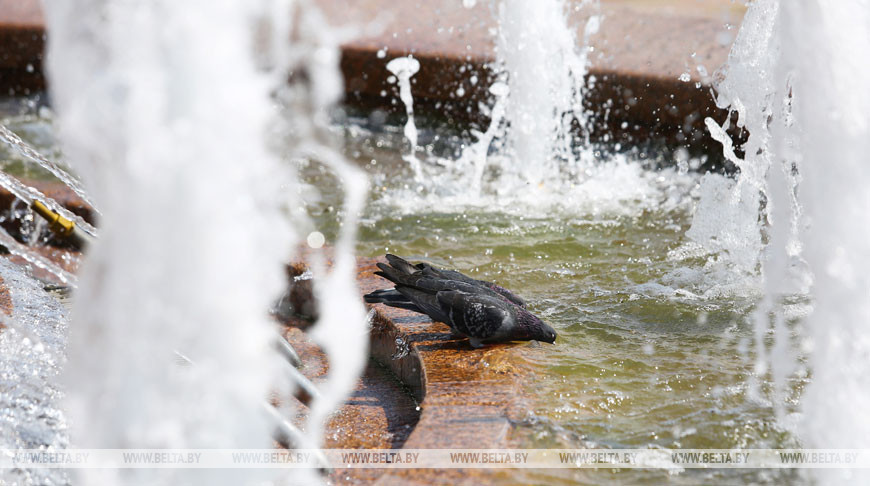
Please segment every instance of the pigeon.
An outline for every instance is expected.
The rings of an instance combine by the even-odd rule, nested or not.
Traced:
[[[525,309],[525,301],[508,290],[491,282],[473,279],[456,271],[440,269],[425,263],[412,264],[394,255],[386,254],[389,264],[377,263],[379,271],[374,273],[396,284],[395,288],[374,291],[364,296],[366,303],[379,303],[428,315],[433,320],[447,324],[455,333],[468,337],[472,346],[478,349],[485,343],[531,340],[554,343],[556,338],[555,330]]]

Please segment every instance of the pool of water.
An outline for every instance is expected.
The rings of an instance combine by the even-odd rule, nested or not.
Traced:
[[[779,422],[769,399],[769,376],[753,374],[751,313],[760,296],[758,275],[736,271],[720,256],[701,250],[687,235],[698,200],[702,176],[661,157],[631,152],[599,157],[608,161],[595,164],[577,184],[538,187],[538,195],[466,198],[445,194],[444,181],[427,180],[421,188],[409,182],[410,170],[396,154],[395,136],[359,136],[347,151],[369,170],[376,182],[359,237],[359,254],[374,257],[389,252],[457,269],[517,291],[529,301],[529,307],[560,333],[556,345],[524,345],[522,355],[528,369],[538,377],[530,391],[535,407],[513,434],[519,448],[785,448],[799,445],[785,425],[796,417],[796,401],[806,380],[806,371],[793,380]],[[591,482],[696,483],[703,480],[726,479],[755,482],[795,480],[803,477],[789,472],[722,470],[633,471],[589,470],[517,471],[517,483]],[[786,306],[795,327],[806,310],[806,303],[797,298]],[[314,165],[307,166],[308,180],[322,188],[330,177]],[[321,218],[339,207],[329,196],[311,208]],[[434,173],[448,170],[436,154],[425,157]]]
[[[471,194],[467,179],[456,171],[454,160],[464,139],[422,131],[420,156],[429,177],[417,184],[399,153],[406,149],[399,128],[381,128],[376,134],[353,124],[344,128],[347,155],[367,170],[373,181],[370,199],[362,217],[358,245],[359,255],[373,257],[389,252],[456,269],[506,286],[526,298],[532,311],[554,326],[560,335],[555,345],[521,345],[523,363],[536,377],[532,409],[513,431],[517,448],[784,448],[800,446],[788,427],[796,415],[798,397],[808,377],[804,371],[793,380],[778,421],[769,396],[769,375],[754,373],[750,342],[753,338],[752,312],[761,292],[758,276],[733,270],[722,256],[702,249],[687,236],[702,187],[702,177],[683,156],[661,155],[604,148],[595,153],[596,162],[561,179],[545,179],[539,186],[499,192],[498,163],[488,171],[492,183],[479,194]],[[721,470],[582,470],[516,470],[516,483],[602,482],[689,483],[712,480],[754,482],[806,480],[794,472]],[[317,162],[299,161],[309,213],[330,244],[341,219],[341,201],[334,175]],[[36,102],[6,106],[4,122],[37,147],[55,156],[50,117]],[[797,298],[786,307],[796,327],[808,304]]]

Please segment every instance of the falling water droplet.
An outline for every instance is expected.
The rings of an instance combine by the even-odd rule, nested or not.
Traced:
[[[307,243],[311,248],[315,249],[319,249],[324,245],[325,241],[325,236],[321,232],[317,231],[312,231],[307,237]]]

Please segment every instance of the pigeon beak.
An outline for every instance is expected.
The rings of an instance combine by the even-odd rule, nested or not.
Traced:
[[[548,325],[544,324],[544,328],[541,337],[540,341],[552,344],[554,344],[556,339],[557,335],[554,329]]]

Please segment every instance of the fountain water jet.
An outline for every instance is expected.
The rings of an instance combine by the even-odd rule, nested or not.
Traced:
[[[88,205],[92,207],[94,211],[99,212],[96,206],[84,189],[80,181],[74,176],[70,174],[53,162],[42,155],[5,126],[0,125],[0,139],[19,153],[56,177],[67,186]]]
[[[521,0],[505,0],[499,4],[499,31],[496,50],[498,58],[495,68],[506,76],[509,90],[505,115],[510,127],[506,134],[508,151],[520,163],[510,168],[516,170],[516,176],[533,187],[546,183],[561,176],[560,163],[570,166],[581,162],[576,158],[572,124],[576,123],[588,134],[588,114],[583,106],[586,87],[588,45],[589,37],[597,32],[601,17],[593,14],[587,22],[584,41],[579,51],[574,30],[567,21],[565,3],[561,0],[547,0],[532,2]],[[591,162],[586,156],[582,161]]]
[[[267,311],[285,285],[283,263],[292,253],[301,221],[293,170],[273,154],[274,140],[288,142],[288,158],[312,153],[325,154],[349,188],[344,230],[336,248],[335,265],[318,289],[324,309],[316,338],[320,342],[340,341],[341,326],[365,328],[364,311],[354,285],[352,252],[356,215],[365,191],[364,178],[325,149],[318,131],[340,85],[336,45],[325,45],[323,24],[307,2],[264,0],[255,2],[161,1],[141,5],[107,0],[84,0],[77,2],[46,2],[50,36],[48,66],[65,153],[102,206],[101,240],[92,247],[81,275],[66,369],[73,444],[84,447],[270,448],[272,425],[260,408],[281,371]],[[342,346],[326,346],[333,366],[320,403],[314,402],[308,447],[318,446],[323,418],[349,391],[363,363],[366,349],[356,341]],[[236,484],[266,479],[256,474],[189,470],[86,471],[88,484],[142,481]],[[289,71],[309,73],[310,86],[302,80],[285,87]],[[182,350],[196,366],[174,366],[175,350]],[[276,134],[277,106],[283,107],[288,122]],[[294,45],[286,43],[295,20],[299,20]],[[326,274],[315,265],[315,278]]]
[[[400,94],[400,98],[406,109],[407,120],[404,129],[404,134],[410,144],[410,150],[408,154],[403,157],[411,166],[414,173],[415,181],[420,182],[422,178],[420,163],[415,153],[417,149],[418,139],[416,126],[414,120],[413,99],[410,78],[419,71],[420,63],[411,56],[395,58],[387,64],[387,69],[394,75],[399,86]]]
[[[870,404],[870,366],[867,359],[870,349],[870,220],[867,213],[870,206],[870,168],[867,163],[870,150],[870,92],[870,67],[865,60],[870,48],[870,6],[864,1],[782,3],[779,24],[782,52],[778,75],[789,80],[794,93],[794,128],[797,135],[792,139],[781,137],[779,149],[784,155],[800,157],[801,182],[799,196],[809,223],[803,239],[807,261],[813,272],[813,310],[806,323],[812,378],[803,400],[804,415],[800,429],[807,446],[833,448],[867,448],[870,444],[870,421],[863,412]],[[823,471],[819,479],[826,482],[847,480],[865,485],[870,477],[866,470],[842,471]],[[797,147],[788,143],[796,139]]]
[[[594,163],[597,155],[590,142],[591,114],[584,106],[584,100],[593,80],[587,79],[591,37],[597,33],[602,21],[598,1],[590,0],[571,5],[576,10],[589,11],[579,48],[575,27],[569,22],[566,3],[562,0],[531,2],[516,0],[494,2],[499,27],[495,39],[496,61],[489,67],[494,74],[490,92],[493,100],[488,128],[484,131],[471,130],[477,140],[467,146],[456,160],[435,160],[434,164],[416,164],[425,176],[425,185],[388,195],[385,201],[411,209],[409,205],[430,207],[463,206],[487,207],[502,210],[516,206],[563,207],[597,205],[601,194],[615,203],[624,197],[633,199],[648,191],[649,181],[638,180],[634,186],[620,179],[613,188],[615,178],[629,177],[644,179],[640,167],[629,167],[625,157],[615,156],[616,167],[604,167]],[[416,130],[408,131],[406,124],[406,138],[415,144]],[[400,66],[395,58],[392,71],[398,74]],[[401,97],[408,107],[409,92]]]
[[[742,169],[732,193],[733,198],[749,197],[754,211],[746,211],[743,218],[745,231],[734,235],[756,241],[749,248],[760,247],[762,229],[767,236],[763,251],[759,251],[763,279],[763,297],[755,313],[757,374],[772,373],[776,385],[771,402],[778,411],[789,392],[789,378],[800,369],[794,342],[795,332],[809,358],[812,379],[802,398],[802,414],[796,432],[806,448],[866,448],[870,425],[860,412],[870,405],[867,359],[870,348],[867,325],[870,320],[870,276],[868,219],[870,174],[865,160],[870,149],[870,97],[866,88],[870,80],[870,69],[863,60],[870,47],[866,26],[870,23],[870,7],[861,1],[835,3],[763,1],[751,3],[718,89],[720,107],[729,107],[739,114],[738,124],[750,132],[743,159],[737,158],[725,143],[726,156]],[[803,326],[790,330],[783,307],[785,299],[796,295],[812,299],[812,309]],[[823,472],[821,480],[867,482],[864,472]],[[708,119],[713,136],[727,143],[723,129]],[[758,226],[757,209],[763,199],[762,225]],[[775,339],[770,350],[763,342],[770,333]],[[752,188],[739,194],[740,185]],[[695,220],[705,217],[700,210]]]
[[[258,407],[275,375],[264,310],[281,287],[279,263],[292,241],[289,229],[269,202],[279,188],[266,184],[264,175],[283,173],[273,157],[263,150],[260,140],[268,120],[267,83],[251,66],[251,29],[256,9],[192,3],[176,9],[162,3],[141,7],[108,2],[49,2],[47,12],[50,33],[49,66],[64,149],[104,207],[100,240],[93,248],[82,271],[69,348],[67,382],[72,390],[69,402],[74,444],[86,447],[268,447],[270,430]],[[171,476],[147,471],[87,473],[87,483],[182,478],[192,472],[182,470]],[[180,348],[198,364],[194,367],[174,367],[173,351]],[[214,39],[206,33],[212,28],[221,31],[223,59],[214,55]],[[245,230],[223,231],[224,225],[243,221]],[[228,291],[235,293],[232,299],[219,296]],[[230,201],[216,209],[215,202]]]

